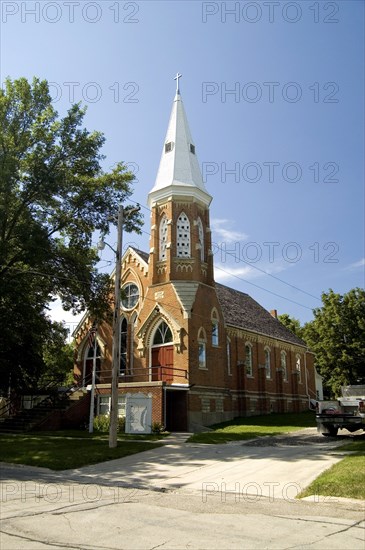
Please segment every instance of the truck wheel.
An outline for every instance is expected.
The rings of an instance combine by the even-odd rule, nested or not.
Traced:
[[[333,437],[337,436],[338,431],[338,427],[336,427],[332,425],[327,425],[326,427],[327,431],[326,432],[322,432],[322,435],[329,437],[329,436]]]

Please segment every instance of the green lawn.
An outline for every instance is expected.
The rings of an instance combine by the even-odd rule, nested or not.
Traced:
[[[245,440],[268,435],[277,435],[297,430],[303,428],[316,426],[315,413],[310,411],[299,413],[273,414],[267,415],[235,418],[234,420],[213,426],[213,431],[205,432],[199,434],[195,434],[189,438],[188,442],[216,444],[231,441]]]
[[[307,487],[297,498],[301,498],[312,495],[319,495],[360,499],[365,499],[365,440],[358,440],[340,447],[337,451],[353,451],[353,454],[348,456],[338,463],[334,465],[322,474]]]
[[[133,436],[134,441],[129,441],[127,436],[118,436],[118,448],[109,449],[108,442],[108,434],[91,435],[86,432],[69,431],[65,432],[41,433],[30,433],[17,435],[0,434],[0,461],[11,463],[50,468],[54,470],[60,470],[76,468],[87,465],[119,458],[161,446],[162,444],[139,438],[147,436]]]

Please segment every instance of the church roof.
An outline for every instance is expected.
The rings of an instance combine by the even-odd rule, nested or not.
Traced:
[[[298,337],[283,325],[279,320],[274,318],[271,314],[247,294],[217,283],[216,284],[216,290],[223,313],[225,324],[260,333],[270,337],[280,339],[297,345],[306,346],[305,342]]]
[[[134,247],[130,246],[134,251],[134,252],[140,256],[144,262],[148,264],[149,262],[149,255],[147,252],[141,251],[141,250]]]
[[[208,204],[210,204],[212,198],[207,192],[203,181],[194,143],[191,134],[182,99],[179,90],[177,90],[174,100],[170,117],[167,132],[162,151],[160,163],[155,184],[149,195],[149,202],[163,198],[168,194],[191,195],[196,196]]]

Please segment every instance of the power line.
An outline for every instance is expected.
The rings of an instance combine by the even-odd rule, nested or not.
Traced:
[[[311,308],[298,302],[281,295],[276,293],[261,286],[251,282],[237,275],[223,269],[219,267],[215,266],[215,269],[217,269],[230,275],[244,282],[253,286],[282,299],[289,301],[304,308],[309,309],[311,312],[313,308]]]
[[[295,304],[307,309],[311,311],[314,309],[296,301],[274,292],[254,283],[251,282],[229,271],[224,270],[224,269],[214,265],[214,269],[217,269],[230,275],[231,276],[236,278],[244,282],[262,290],[275,296]],[[270,276],[291,287],[296,290],[300,291],[316,299],[320,300],[319,298],[307,292],[302,290],[294,285],[292,285],[269,273],[268,273],[260,268],[257,268],[257,266],[252,266],[265,274]],[[152,234],[142,229],[141,232],[149,236]]]
[[[271,277],[292,288],[320,301],[321,301],[321,299],[314,295],[292,284],[287,282],[276,276],[243,259],[239,258],[240,261],[245,263],[251,267]],[[237,258],[234,254],[230,252],[224,251],[224,253],[232,256],[235,258]],[[219,250],[223,251],[221,247],[219,247]]]
[[[257,266],[247,261],[240,257],[238,257],[238,262],[244,263],[255,269],[260,272],[286,285],[315,299],[321,301],[319,297],[312,294],[284,280],[277,276],[272,274]],[[150,212],[152,212],[151,209],[146,206],[129,199],[132,202],[139,205]],[[237,256],[233,254],[235,253],[225,251],[224,249],[224,253],[233,257],[237,260]],[[151,237],[151,234],[145,231],[141,230],[142,232],[147,234]],[[221,247],[218,247],[219,250],[223,251]]]

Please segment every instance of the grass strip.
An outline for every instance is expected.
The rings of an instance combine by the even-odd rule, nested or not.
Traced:
[[[108,438],[99,436],[85,438],[65,436],[46,435],[29,433],[18,435],[0,434],[0,461],[17,464],[49,468],[55,470],[73,469],[88,465],[124,457],[161,446],[161,444],[147,441],[119,441],[117,448],[110,449],[108,445]]]
[[[318,495],[359,499],[365,499],[365,441],[360,440],[341,446],[338,450],[339,452],[346,451],[352,451],[354,454],[348,456],[324,472],[317,478],[303,491],[297,497],[301,498],[312,495]]]
[[[245,440],[265,436],[273,436],[298,430],[302,428],[316,426],[315,413],[310,411],[299,413],[291,413],[279,414],[275,413],[268,415],[235,418],[233,420],[212,426],[213,431],[199,433],[194,435],[189,438],[188,442],[214,444],[225,443],[231,441]]]

